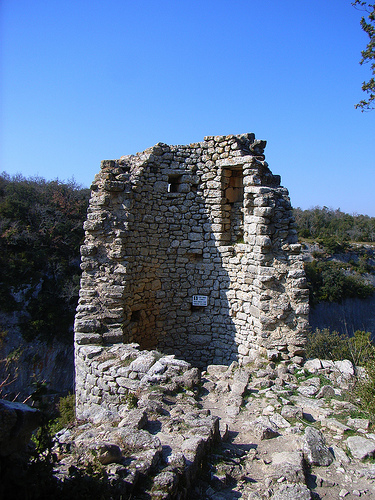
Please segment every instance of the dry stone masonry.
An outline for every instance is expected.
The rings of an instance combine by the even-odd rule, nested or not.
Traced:
[[[170,146],[160,143],[138,154],[101,162],[101,172],[95,176],[85,228],[85,241],[81,249],[83,274],[75,323],[77,394],[82,389],[89,393],[96,384],[95,376],[87,378],[83,366],[90,362],[83,347],[91,345],[139,344],[141,350],[157,349],[167,355],[172,354],[199,367],[214,363],[227,365],[235,359],[244,364],[262,355],[287,359],[303,354],[304,336],[308,315],[308,291],[287,189],[280,186],[280,177],[272,174],[263,154],[266,142],[255,139],[254,134],[207,137],[202,142],[183,146]]]

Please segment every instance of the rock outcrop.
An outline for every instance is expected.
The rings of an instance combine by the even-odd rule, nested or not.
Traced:
[[[38,428],[41,423],[41,416],[40,411],[25,404],[7,401],[8,400],[0,400],[0,457],[9,457],[16,454],[21,454],[25,452],[29,443],[33,431]]]
[[[0,396],[5,399],[12,399],[17,398],[18,401],[25,401],[35,390],[35,383],[45,382],[52,401],[55,396],[60,397],[74,391],[74,346],[57,341],[48,342],[37,339],[30,342],[24,339],[21,333],[19,325],[19,313],[5,314],[0,312],[0,323],[5,332],[0,341],[0,380],[5,384],[1,389]]]

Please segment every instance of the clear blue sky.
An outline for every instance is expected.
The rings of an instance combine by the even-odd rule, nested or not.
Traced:
[[[273,173],[281,175],[283,185],[289,189],[293,206],[308,208],[317,205],[375,216],[375,112],[363,113],[353,107],[363,96],[360,85],[371,76],[369,66],[359,66],[360,53],[369,40],[359,25],[361,14],[351,6],[350,0],[53,0],[3,0],[1,10],[1,56],[2,90],[1,171],[61,180],[73,179],[85,186],[89,186],[103,159],[111,159],[141,151],[159,142],[185,144],[202,140],[204,136],[254,132],[257,138],[267,140],[266,158]]]

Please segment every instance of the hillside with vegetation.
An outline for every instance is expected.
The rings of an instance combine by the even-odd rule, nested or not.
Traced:
[[[4,312],[18,312],[22,333],[25,339],[41,338],[48,341],[55,337],[61,341],[72,342],[72,325],[79,289],[80,264],[79,248],[84,236],[82,225],[86,215],[89,191],[78,186],[74,182],[46,181],[40,178],[26,179],[20,176],[11,177],[4,173],[0,177],[0,310]]]
[[[342,334],[351,335],[357,330],[366,330],[375,334],[375,218],[362,215],[351,215],[325,207],[315,207],[309,210],[293,209],[300,240],[303,245],[305,269],[310,291],[310,323],[312,330],[328,328],[338,331]]]
[[[73,375],[73,321],[78,298],[80,273],[80,261],[79,248],[84,236],[83,227],[90,190],[81,188],[73,182],[49,181],[39,178],[11,177],[3,172],[0,177],[0,379],[7,382],[0,390],[0,394],[14,396],[19,393],[19,401],[28,396],[34,383],[46,380],[57,390],[67,391],[72,389]]]
[[[343,212],[339,209],[333,209],[325,207],[316,207],[305,210],[296,207],[293,211],[298,228],[299,237],[313,240],[324,239],[326,244],[332,243],[329,249],[333,251],[345,249],[349,242],[375,242],[375,217],[371,217],[366,215],[353,214],[351,215]]]
[[[349,215],[338,210],[317,207],[308,210],[294,209],[294,216],[296,221],[299,240],[303,243],[305,252],[305,269],[310,288],[310,305],[314,306],[322,301],[340,303],[343,299],[354,298],[364,299],[374,294],[375,258],[375,218],[362,215]]]

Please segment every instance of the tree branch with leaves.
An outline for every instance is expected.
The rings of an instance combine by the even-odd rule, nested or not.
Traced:
[[[356,8],[361,9],[367,13],[366,17],[362,16],[360,23],[362,30],[369,36],[370,40],[366,47],[366,49],[361,52],[362,58],[360,62],[361,65],[365,63],[369,62],[372,75],[373,75],[367,82],[363,82],[362,86],[362,90],[368,94],[367,99],[364,99],[354,106],[356,109],[360,108],[362,112],[375,109],[375,4],[371,4],[365,1],[356,0],[351,4]]]

